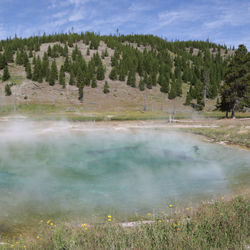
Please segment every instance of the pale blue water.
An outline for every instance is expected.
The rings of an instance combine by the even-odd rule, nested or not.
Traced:
[[[110,130],[69,133],[50,133],[34,136],[26,135],[22,137],[0,140],[0,220],[13,220],[17,222],[27,217],[72,216],[101,216],[110,212],[118,216],[124,214],[128,215],[138,213],[144,214],[148,211],[164,209],[169,203],[187,203],[209,198],[234,191],[245,185],[250,172],[250,155],[248,151],[202,142],[196,137],[166,130],[164,131],[142,130],[118,132]]]

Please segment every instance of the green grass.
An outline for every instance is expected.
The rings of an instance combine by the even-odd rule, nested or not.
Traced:
[[[40,224],[36,231],[28,239],[20,237],[11,240],[1,249],[10,249],[12,244],[12,249],[24,249],[24,245],[28,249],[75,249],[141,249],[145,250],[150,249],[245,249],[250,243],[249,234],[250,230],[249,225],[249,215],[250,201],[249,197],[238,196],[228,201],[221,200],[210,203],[203,204],[200,208],[187,210],[175,214],[173,209],[173,214],[170,218],[163,215],[159,215],[155,223],[125,229],[119,226],[113,217],[112,221],[97,225],[87,226],[79,226],[75,227],[62,225],[53,226],[55,222],[51,225],[45,221]]]
[[[181,129],[187,132],[191,132],[192,133],[206,136],[212,139],[216,142],[225,141],[230,144],[235,144],[243,146],[250,148],[250,134],[248,130],[241,132],[241,131],[239,126],[231,127],[226,126],[228,127],[208,128],[189,128]]]
[[[107,120],[114,121],[121,121],[144,120],[168,120],[169,116],[169,113],[161,111],[154,111],[156,112],[148,111],[138,111],[132,110],[115,112],[101,111],[87,111],[81,106],[69,106],[62,104],[53,105],[49,104],[39,104],[32,103],[28,104],[21,104],[17,105],[17,114],[27,115],[35,119],[50,120],[54,120],[67,119],[71,121],[88,121],[92,120],[99,121],[103,121]],[[216,112],[195,112],[191,113],[177,112],[174,118],[179,120],[184,119],[192,119],[194,115],[195,117],[200,119],[207,118],[220,119],[225,117],[225,113],[214,111]],[[6,106],[0,106],[0,115],[8,115],[13,114],[13,105]],[[236,113],[236,118],[250,118],[250,113]]]

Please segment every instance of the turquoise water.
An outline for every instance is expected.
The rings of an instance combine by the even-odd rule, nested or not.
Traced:
[[[146,130],[135,130],[117,131],[108,129],[83,132],[68,132],[37,134],[28,133],[18,137],[1,137],[0,146],[0,221],[13,221],[18,222],[33,216],[42,218],[51,216],[55,218],[61,216],[71,217],[76,216],[101,216],[108,213],[119,215],[125,215],[144,214],[150,211],[163,209],[170,203],[190,203],[202,199],[209,199],[218,195],[229,193],[245,185],[250,172],[250,155],[248,151],[202,142],[196,137],[166,130],[162,131]]]

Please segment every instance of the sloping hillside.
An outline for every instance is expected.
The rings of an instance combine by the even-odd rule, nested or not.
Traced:
[[[0,83],[0,105],[8,105],[13,103],[52,104],[62,104],[68,107],[79,105],[85,110],[102,110],[106,111],[137,110],[165,111],[178,110],[188,111],[194,108],[210,110],[214,108],[227,63],[234,51],[228,49],[224,46],[214,44],[207,42],[194,41],[180,42],[168,42],[160,38],[149,35],[119,36],[101,36],[91,33],[83,33],[79,34],[59,34],[47,36],[8,40],[0,42],[0,75],[2,79]],[[10,77],[6,79],[4,75],[7,67]],[[6,93],[6,85],[10,85],[11,93]]]

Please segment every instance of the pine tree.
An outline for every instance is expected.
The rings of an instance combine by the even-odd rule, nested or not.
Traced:
[[[147,77],[146,73],[144,78],[146,82],[146,85],[148,89],[152,89],[152,81],[151,77]]]
[[[73,69],[71,69],[70,74],[70,78],[69,83],[70,85],[74,85],[75,83],[75,79]]]
[[[109,78],[112,80],[117,80],[117,72],[116,67],[113,67],[109,75]]]
[[[109,82],[105,81],[104,88],[103,92],[106,94],[110,92],[108,83]]]
[[[161,86],[160,91],[164,93],[168,93],[169,91],[169,79],[166,79],[162,74],[161,79]]]
[[[34,61],[33,59],[34,64],[32,76],[32,80],[35,81],[42,82],[42,74],[41,61],[39,55],[36,59],[34,56]]]
[[[132,70],[130,71],[129,72],[129,73],[127,81],[127,85],[131,86],[132,87],[136,87],[136,76],[134,71]]]
[[[108,57],[108,51],[106,47],[104,55],[106,57]]]
[[[52,87],[54,85],[56,80],[58,80],[58,73],[56,64],[55,59],[52,63],[50,72],[49,77],[49,83]]]
[[[91,85],[92,88],[96,88],[97,86],[97,82],[95,77],[93,77]]]
[[[83,92],[83,86],[82,85],[78,87],[78,95],[79,93],[78,99],[81,103],[83,100],[84,93]]]
[[[119,81],[125,81],[126,75],[123,69],[120,69],[119,76]]]
[[[80,87],[78,86],[83,86],[84,84],[84,76],[83,72],[80,67],[79,67],[77,71],[77,86]]]
[[[63,56],[66,57],[68,56],[68,47],[66,43],[63,50]]]
[[[47,53],[49,57],[52,57],[52,50],[50,44],[48,47]]]
[[[18,65],[22,65],[23,63],[23,58],[20,51],[17,51],[16,56],[16,64]]]
[[[177,96],[182,96],[182,84],[181,77],[180,74],[176,81],[176,92]]]
[[[0,52],[0,70],[4,68],[6,64],[5,58]]]
[[[31,49],[29,52],[29,58],[32,58],[33,57],[33,53]]]
[[[59,80],[59,84],[63,86],[64,89],[65,87],[65,75],[63,66],[62,65],[60,69]]]
[[[239,48],[236,50],[235,55],[232,60],[225,75],[225,82],[222,88],[221,95],[221,101],[220,110],[228,112],[232,111],[232,118],[236,117],[235,116],[235,111],[238,105],[239,106],[249,105],[250,101],[250,61],[250,54],[244,45],[239,45]]]
[[[6,84],[5,87],[5,94],[6,96],[10,96],[12,94],[11,89],[9,84]]]
[[[58,71],[55,59],[52,63],[51,68],[52,74],[54,75],[54,79],[57,80],[58,80]]]
[[[28,79],[32,79],[32,75],[31,66],[29,62],[26,64],[25,70],[26,72],[26,78]]]
[[[69,58],[67,55],[64,62],[64,67],[63,65],[65,72],[70,72],[70,63]]]
[[[172,81],[171,85],[171,89],[169,94],[168,97],[169,99],[173,99],[176,98],[177,94],[177,86],[176,81]]]
[[[49,66],[46,70],[46,79],[45,77],[46,82],[49,82],[50,74],[50,70]]]
[[[190,92],[188,92],[186,98],[185,105],[190,105],[192,100],[192,97]]]
[[[9,79],[10,78],[9,69],[8,71],[8,66],[5,66],[3,73],[2,81],[4,82],[5,81]]]
[[[97,80],[104,80],[105,76],[104,73],[104,69],[102,63],[98,65],[97,72]]]
[[[139,84],[139,89],[140,91],[144,91],[145,89],[144,79],[141,77]]]

